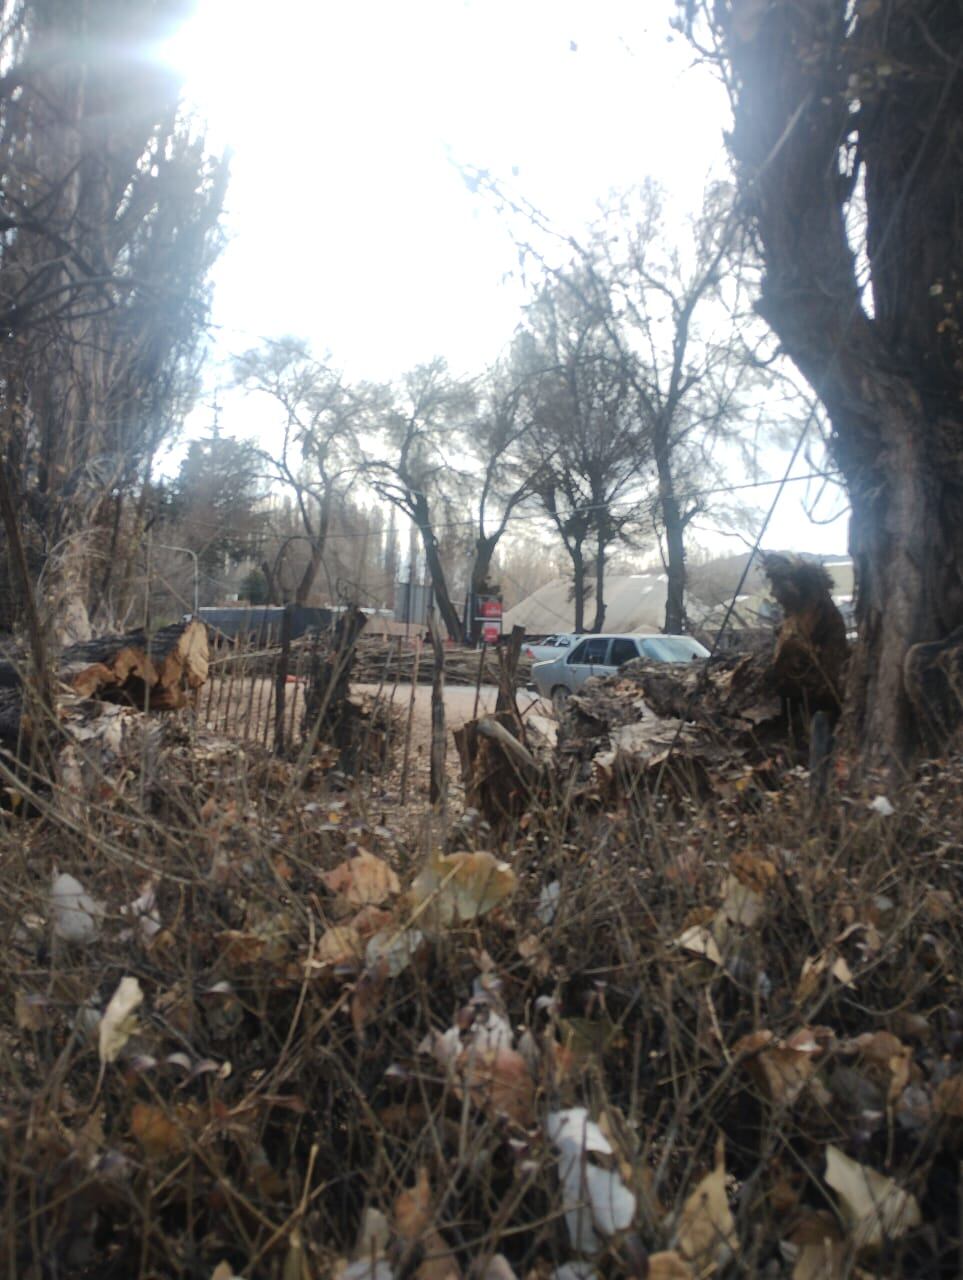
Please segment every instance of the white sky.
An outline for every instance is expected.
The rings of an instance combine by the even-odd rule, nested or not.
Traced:
[[[518,264],[507,230],[484,199],[470,195],[451,160],[477,165],[507,179],[565,231],[579,232],[601,196],[653,176],[665,186],[679,211],[696,209],[708,174],[723,172],[727,100],[707,69],[691,66],[691,50],[668,27],[672,0],[271,0],[199,0],[197,14],[170,46],[171,59],[186,73],[188,95],[209,123],[210,143],[234,150],[227,222],[231,240],[214,273],[219,357],[285,333],[307,338],[318,353],[330,351],[349,377],[386,378],[441,353],[456,373],[477,374],[510,340],[524,295],[518,282],[504,279]],[[845,548],[846,521],[811,526],[797,496],[808,487],[799,483],[782,499],[765,544],[836,553]],[[245,405],[221,393],[225,431],[257,434],[256,398]],[[738,552],[744,544],[699,532],[701,543]],[[197,411],[191,426],[199,434],[211,422],[209,409]],[[840,508],[832,499],[819,504],[823,518]],[[773,454],[773,475],[787,461]]]

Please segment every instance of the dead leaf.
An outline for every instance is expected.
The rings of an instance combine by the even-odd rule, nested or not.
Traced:
[[[186,1146],[186,1136],[182,1128],[172,1120],[166,1112],[158,1106],[140,1102],[134,1104],[131,1114],[130,1132],[140,1145],[148,1158],[157,1159],[184,1152]]]
[[[821,1055],[833,1033],[826,1028],[802,1028],[787,1039],[776,1038],[772,1032],[764,1030],[742,1037],[732,1048],[733,1053],[744,1057],[746,1066],[771,1102],[778,1106],[787,1106],[796,1101],[818,1068],[817,1058]]]
[[[789,1236],[788,1241],[797,1251],[791,1280],[843,1280],[847,1273],[845,1267],[848,1250],[835,1219],[829,1212],[816,1210],[809,1213],[800,1221]]]
[[[113,1063],[136,1028],[137,1024],[134,1015],[145,997],[136,978],[125,976],[120,981],[100,1021],[99,1028],[99,1056],[102,1064]]]
[[[676,945],[693,954],[702,956],[714,964],[721,967],[723,963],[722,955],[715,937],[709,929],[703,926],[693,926],[685,930],[675,939]]]
[[[473,1266],[470,1274],[474,1280],[518,1280],[517,1276],[504,1254],[496,1253],[480,1266]]]
[[[849,1042],[869,1069],[870,1077],[884,1089],[888,1105],[894,1105],[910,1081],[912,1062],[912,1050],[890,1032],[884,1030],[873,1033],[866,1033]]]
[[[506,1047],[479,1049],[471,1046],[460,1054],[457,1065],[460,1076],[475,1105],[507,1117],[524,1127],[530,1125],[534,1118],[535,1085],[525,1060],[516,1050]]]
[[[350,963],[361,959],[364,953],[364,945],[358,930],[350,925],[328,928],[318,942],[313,960],[314,964],[331,966]]]
[[[49,1003],[46,997],[38,994],[24,993],[18,991],[15,996],[15,1022],[18,1029],[36,1032],[43,1030],[50,1025],[50,1014]]]
[[[721,1265],[738,1251],[739,1244],[734,1221],[728,1204],[724,1158],[724,1140],[720,1137],[716,1151],[716,1167],[702,1179],[684,1203],[676,1229],[676,1244],[683,1257],[694,1265],[699,1274],[705,1274],[711,1265]]]
[[[347,902],[355,906],[380,905],[390,896],[400,891],[400,883],[396,874],[385,861],[365,850],[356,856],[341,863],[331,871],[321,876],[322,880],[329,890],[344,897]]]
[[[730,859],[730,871],[744,885],[762,896],[777,881],[779,873],[774,862],[753,853],[744,851],[734,853]]]
[[[221,1261],[216,1266],[211,1275],[210,1280],[237,1280],[233,1267],[226,1261]]]
[[[431,1226],[431,1193],[427,1167],[421,1166],[418,1170],[414,1186],[399,1193],[393,1207],[395,1230],[402,1239],[410,1243],[417,1241]]]
[[[819,989],[822,977],[828,972],[843,985],[852,987],[854,984],[852,972],[844,958],[829,950],[815,957],[808,957],[803,965],[796,991],[797,1002],[804,1003],[812,997]]]
[[[724,898],[721,911],[729,922],[747,929],[755,927],[765,914],[765,903],[762,895],[752,888],[743,883],[733,874],[727,878],[724,888]]]
[[[461,1280],[461,1269],[440,1233],[431,1229],[422,1240],[424,1259],[415,1273],[416,1280]]]
[[[350,921],[350,927],[354,928],[362,939],[366,941],[376,933],[386,930],[394,923],[394,917],[390,911],[373,905],[366,905]]]
[[[831,1144],[826,1147],[827,1163],[825,1181],[838,1194],[841,1212],[851,1227],[857,1249],[878,1247],[886,1239],[897,1239],[921,1223],[920,1208],[914,1196],[902,1190],[893,1179],[848,1157],[838,1148]]]
[[[474,853],[461,852],[445,856],[434,854],[412,884],[410,899],[414,908],[426,906],[426,916],[439,925],[470,921],[486,914],[513,894],[517,883],[515,873],[507,863],[497,860],[490,852],[481,851]]]
[[[933,1095],[933,1105],[936,1113],[945,1117],[957,1119],[963,1118],[963,1075],[954,1075],[940,1082]]]
[[[380,1257],[387,1251],[390,1241],[390,1226],[384,1214],[376,1208],[369,1206],[363,1213],[357,1242],[355,1248],[355,1256],[359,1259],[370,1259]]]
[[[646,1276],[646,1280],[693,1280],[694,1273],[688,1263],[682,1258],[680,1254],[674,1251],[664,1251],[649,1255]]]

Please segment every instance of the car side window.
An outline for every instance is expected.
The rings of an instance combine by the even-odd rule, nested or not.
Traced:
[[[626,638],[615,638],[612,643],[609,665],[619,667],[625,663],[639,657],[636,641]]]
[[[608,638],[594,637],[582,641],[568,658],[568,663],[584,665],[604,665],[609,644]]]

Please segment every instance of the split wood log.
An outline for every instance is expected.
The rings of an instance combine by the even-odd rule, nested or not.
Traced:
[[[120,635],[105,636],[72,645],[63,650],[58,666],[59,681],[81,697],[124,702],[137,707],[153,710],[177,709],[186,705],[191,694],[205,683],[208,674],[209,652],[207,629],[203,623],[193,619],[166,627],[151,635],[140,630]]]

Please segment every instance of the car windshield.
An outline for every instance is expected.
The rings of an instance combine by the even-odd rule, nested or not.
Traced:
[[[641,641],[641,647],[645,656],[661,662],[685,662],[708,656],[708,652],[703,645],[691,637],[679,636],[662,636],[658,637],[648,637]]]

